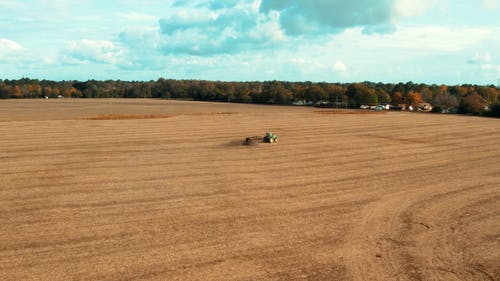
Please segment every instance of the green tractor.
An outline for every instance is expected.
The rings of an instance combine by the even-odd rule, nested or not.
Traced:
[[[273,143],[278,141],[278,136],[272,133],[268,132],[267,132],[263,139],[264,142],[267,143]]]

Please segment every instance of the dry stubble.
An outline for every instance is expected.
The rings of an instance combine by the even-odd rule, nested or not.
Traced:
[[[0,280],[314,280],[500,280],[500,148],[500,121],[492,119],[389,112],[385,114],[331,114],[319,114],[317,109],[303,108],[145,100],[8,100],[0,103]],[[259,135],[271,131],[281,136],[278,144],[240,145],[245,136]],[[97,116],[135,116],[131,118],[92,118]],[[165,118],[150,118],[146,116],[169,116]]]

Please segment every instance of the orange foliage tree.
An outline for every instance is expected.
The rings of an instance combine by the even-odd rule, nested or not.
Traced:
[[[13,94],[14,97],[18,98],[22,96],[21,88],[17,85],[12,88]]]
[[[409,93],[406,98],[407,104],[414,106],[419,104],[423,102],[423,99],[420,93],[414,92],[413,91]]]
[[[401,92],[396,92],[394,93],[393,93],[391,97],[392,103],[394,105],[404,104],[403,103],[403,96]]]

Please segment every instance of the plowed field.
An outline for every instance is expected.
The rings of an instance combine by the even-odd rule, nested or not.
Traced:
[[[326,109],[152,100],[67,100],[0,100],[0,280],[469,280],[500,280],[500,120],[479,117],[394,112],[370,114]],[[278,144],[240,145],[246,136],[263,135],[268,130],[280,136]]]

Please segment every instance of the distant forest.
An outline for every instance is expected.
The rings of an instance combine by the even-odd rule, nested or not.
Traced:
[[[129,81],[111,80],[103,81],[89,80],[84,82],[78,81],[54,81],[23,78],[18,80],[0,80],[0,98],[55,98],[59,97],[74,98],[142,98],[187,99],[201,101],[212,101],[286,105],[300,102],[326,105],[334,107],[348,107],[352,108],[364,105],[390,104],[395,105],[416,105],[429,102],[433,107],[435,112],[453,112],[480,115],[500,116],[500,89],[493,85],[485,86],[465,84],[452,86],[419,84],[411,82],[394,84],[366,82],[358,83],[328,83],[271,81],[259,82],[227,82],[215,81],[159,79],[154,81]]]

